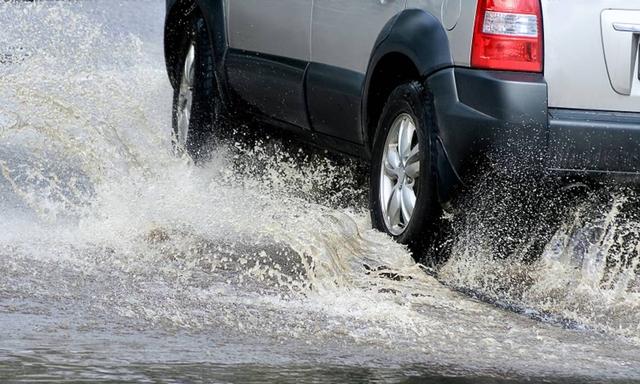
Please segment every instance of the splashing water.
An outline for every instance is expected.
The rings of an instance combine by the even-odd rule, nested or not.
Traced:
[[[526,200],[516,199],[518,193],[487,185],[461,205],[463,213],[452,220],[451,260],[434,273],[446,286],[417,266],[405,248],[369,228],[361,166],[350,160],[337,161],[289,149],[280,140],[265,138],[256,143],[239,143],[219,148],[210,163],[198,168],[172,156],[170,148],[171,89],[166,78],[162,54],[163,1],[102,1],[84,2],[3,2],[0,12],[0,76],[0,379],[17,380],[73,377],[96,380],[143,380],[177,376],[195,381],[271,379],[276,382],[308,379],[393,381],[435,375],[486,377],[553,377],[569,380],[640,379],[637,250],[636,196],[631,192],[600,189],[584,193],[558,195],[541,187]],[[541,322],[500,308],[500,304],[534,316]],[[456,292],[465,290],[498,306]]]
[[[486,196],[473,199],[464,216],[454,226],[460,235],[453,246],[452,256],[439,272],[440,278],[448,284],[484,297],[501,305],[515,308],[537,318],[555,319],[568,325],[596,330],[640,340],[640,258],[638,253],[640,244],[640,206],[636,192],[625,187],[595,186],[576,184],[561,187],[557,185],[540,185],[531,189],[531,183],[517,184],[512,180],[499,188],[478,188],[479,193]],[[519,231],[509,230],[515,227],[509,220],[517,220]]]

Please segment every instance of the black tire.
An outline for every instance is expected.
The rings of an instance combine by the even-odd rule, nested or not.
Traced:
[[[436,131],[432,95],[418,82],[410,82],[396,88],[388,98],[380,118],[374,141],[371,166],[370,209],[373,227],[390,235],[400,243],[408,245],[413,252],[416,259],[420,259],[420,252],[426,248],[433,237],[435,224],[439,218],[441,210],[436,191],[437,175],[435,164],[434,136]],[[420,164],[419,176],[415,180],[416,201],[414,210],[408,223],[401,234],[393,234],[388,226],[382,209],[381,184],[384,151],[389,133],[396,119],[404,114],[409,115],[415,122],[418,142],[420,150],[419,158]]]
[[[180,60],[176,60],[178,66],[175,71],[178,82],[174,90],[172,123],[173,127],[173,145],[175,153],[180,156],[186,152],[196,162],[207,160],[221,136],[225,124],[222,101],[219,92],[215,69],[214,51],[209,36],[204,18],[195,9],[190,17],[190,27],[185,35],[181,44]],[[195,48],[193,99],[189,124],[189,132],[185,143],[181,144],[178,138],[178,115],[180,88],[186,57],[192,43]]]

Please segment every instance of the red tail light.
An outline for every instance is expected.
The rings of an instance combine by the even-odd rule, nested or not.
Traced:
[[[481,68],[516,71],[543,72],[543,38],[542,15],[540,0],[478,0],[478,5],[473,40],[471,63],[472,67]]]

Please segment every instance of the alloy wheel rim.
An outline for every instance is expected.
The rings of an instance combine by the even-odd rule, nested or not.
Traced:
[[[383,153],[379,191],[381,208],[386,227],[393,236],[400,236],[405,232],[412,218],[419,192],[417,185],[417,180],[420,176],[420,149],[417,130],[414,118],[410,114],[403,113],[395,119],[388,134]]]
[[[178,98],[177,113],[177,142],[181,147],[185,147],[187,143],[189,132],[193,102],[193,98],[195,77],[195,45],[191,43],[187,52],[183,68]]]

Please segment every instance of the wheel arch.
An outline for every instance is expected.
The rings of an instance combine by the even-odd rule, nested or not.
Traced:
[[[363,135],[367,150],[371,151],[377,128],[379,118],[385,102],[395,87],[407,81],[414,80],[424,80],[432,74],[441,69],[453,66],[453,61],[450,50],[449,41],[445,30],[438,18],[426,11],[417,9],[410,9],[402,12],[397,15],[385,25],[376,42],[370,59],[365,80],[362,109]]]

